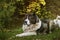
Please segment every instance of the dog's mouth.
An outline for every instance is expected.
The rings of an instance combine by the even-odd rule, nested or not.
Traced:
[[[30,26],[31,24],[24,23],[24,25]]]
[[[26,25],[29,26],[31,25]]]

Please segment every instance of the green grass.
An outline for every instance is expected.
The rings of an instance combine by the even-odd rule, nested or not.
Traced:
[[[5,29],[0,31],[0,40],[60,40],[60,30],[55,30],[53,33],[44,35],[40,34],[40,35],[33,36],[21,37],[16,37],[16,34],[19,34],[23,32],[21,28],[17,28],[15,29],[9,30]]]

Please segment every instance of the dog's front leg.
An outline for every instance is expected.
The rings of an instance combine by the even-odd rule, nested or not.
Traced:
[[[49,23],[49,33],[52,33],[52,30],[51,32],[53,23],[51,20]]]
[[[25,32],[23,33],[15,35],[18,37],[22,37],[27,36],[36,35],[36,32]]]

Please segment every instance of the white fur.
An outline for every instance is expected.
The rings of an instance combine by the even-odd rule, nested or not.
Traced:
[[[53,21],[56,25],[57,23],[57,19],[54,19]]]
[[[57,19],[60,18],[60,16],[57,16]]]
[[[36,35],[36,32],[25,32],[23,33],[15,35],[18,37],[28,36],[32,35]]]
[[[60,20],[57,20],[57,23],[60,29]]]
[[[57,23],[60,29],[60,18],[59,20],[60,16],[56,16],[58,17],[55,19],[54,18],[54,22],[56,25]]]

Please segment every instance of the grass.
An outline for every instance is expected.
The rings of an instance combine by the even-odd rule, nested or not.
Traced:
[[[23,32],[21,28],[15,28],[17,29],[13,29],[11,30],[5,29],[0,31],[0,40],[60,40],[60,30],[55,30],[53,33],[44,35],[40,34],[40,35],[33,36],[21,37],[17,37],[14,35],[19,34]]]

